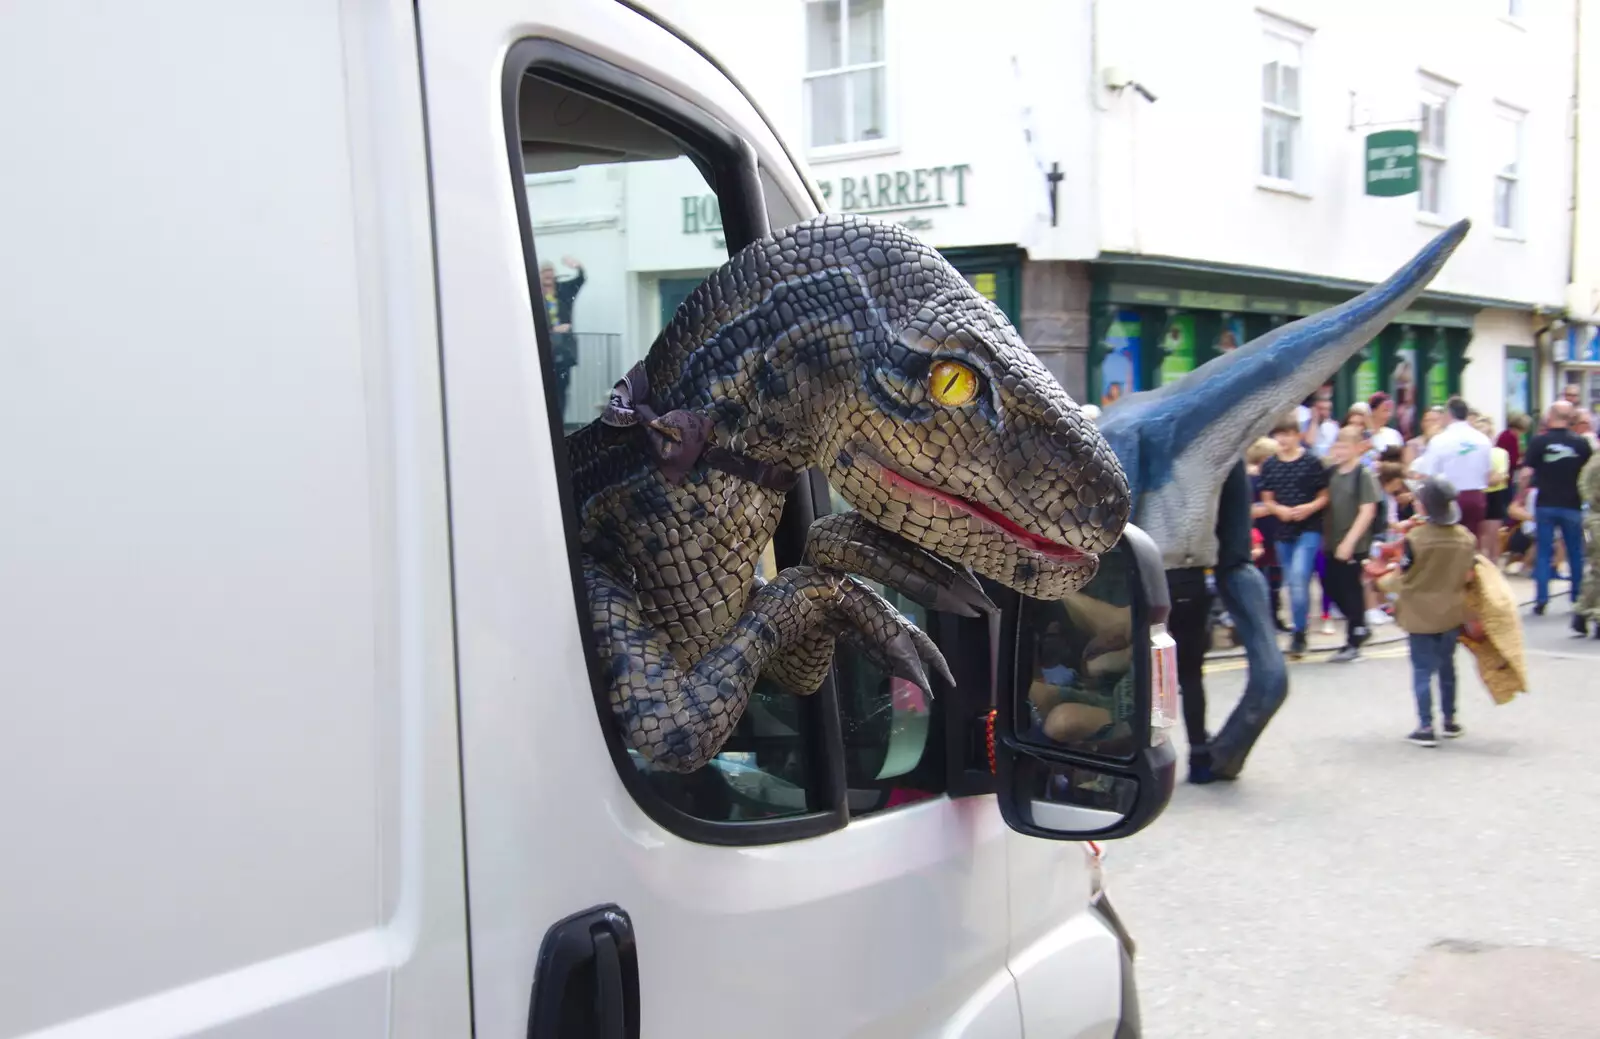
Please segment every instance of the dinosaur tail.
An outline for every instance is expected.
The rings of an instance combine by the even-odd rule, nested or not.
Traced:
[[[1100,427],[1121,456],[1120,443],[1136,435],[1143,453],[1154,449],[1173,458],[1197,447],[1216,465],[1230,464],[1252,440],[1267,433],[1275,417],[1329,381],[1344,363],[1410,305],[1435,276],[1465,236],[1471,223],[1464,219],[1443,232],[1389,278],[1344,303],[1280,327],[1192,371],[1179,380],[1157,390],[1132,395],[1106,411]]]

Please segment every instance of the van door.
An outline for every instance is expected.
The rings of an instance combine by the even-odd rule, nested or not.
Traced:
[[[649,1037],[971,1036],[1013,1039],[1021,1033],[1015,986],[1007,969],[1006,830],[992,798],[946,798],[938,708],[877,675],[802,699],[760,689],[728,746],[713,764],[687,777],[649,771],[621,747],[585,670],[586,605],[575,583],[575,535],[561,430],[593,419],[611,384],[647,350],[661,324],[661,299],[681,278],[703,276],[767,225],[814,212],[797,175],[748,104],[694,49],[624,5],[489,0],[421,4],[421,43],[429,118],[448,423],[475,1020],[480,1039],[524,1037],[531,1001],[599,1029],[593,1006]],[[767,559],[770,569],[794,561],[805,526],[827,487],[801,484]]]
[[[0,197],[0,467],[7,481],[0,510],[0,820],[0,1037],[465,1037],[470,1031],[443,443],[423,126],[412,6],[402,0],[152,0],[134,5],[11,0],[0,19],[0,132],[10,156]]]

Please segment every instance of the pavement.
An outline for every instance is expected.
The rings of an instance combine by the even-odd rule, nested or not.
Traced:
[[[1563,597],[1541,618],[1523,610],[1532,692],[1497,707],[1479,681],[1469,653],[1457,650],[1462,739],[1424,750],[1403,740],[1415,723],[1403,633],[1386,626],[1363,660],[1337,665],[1316,654],[1291,665],[1291,692],[1236,782],[1196,787],[1182,782],[1164,816],[1146,831],[1106,848],[1107,891],[1138,942],[1137,970],[1147,1039],[1321,1039],[1571,1039],[1600,1036],[1600,769],[1593,750],[1600,723],[1600,640],[1579,640],[1569,631],[1570,605]],[[1207,666],[1211,725],[1219,725],[1243,686],[1243,663],[1222,653]]]

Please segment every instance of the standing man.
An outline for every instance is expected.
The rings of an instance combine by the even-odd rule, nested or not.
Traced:
[[[567,405],[571,371],[579,362],[577,344],[572,328],[572,311],[575,299],[587,278],[581,263],[571,256],[562,257],[562,264],[577,271],[576,277],[557,281],[555,266],[547,261],[540,265],[541,284],[552,342],[554,364],[557,371],[561,411],[564,419]]]
[[[1574,409],[1577,409],[1581,404],[1581,388],[1579,384],[1574,382],[1569,382],[1564,385],[1562,392],[1562,399]]]
[[[1331,417],[1332,399],[1324,394],[1319,394],[1313,402],[1310,421],[1305,432],[1305,445],[1316,457],[1326,459],[1339,432],[1341,426]]]
[[[1328,554],[1325,579],[1330,594],[1346,620],[1348,641],[1331,659],[1334,663],[1357,660],[1360,646],[1367,638],[1365,595],[1362,582],[1362,568],[1371,546],[1373,526],[1381,494],[1372,474],[1361,463],[1362,427],[1351,425],[1338,432],[1332,457],[1335,466],[1328,476],[1329,503],[1325,532],[1325,550]]]
[[[1590,552],[1587,558],[1587,569],[1576,609],[1573,627],[1575,631],[1587,631],[1589,622],[1594,622],[1593,633],[1595,638],[1600,639],[1600,551]],[[1584,466],[1579,475],[1579,491],[1586,508],[1583,521],[1584,533],[1595,547],[1600,550],[1600,454],[1596,454]]]
[[[1450,398],[1446,406],[1448,424],[1430,439],[1426,448],[1413,464],[1414,471],[1423,476],[1442,476],[1455,488],[1462,526],[1476,535],[1487,515],[1487,490],[1492,474],[1492,443],[1469,422],[1470,409],[1465,401],[1458,396]]]
[[[1524,482],[1537,489],[1538,495],[1534,513],[1537,543],[1535,573],[1536,595],[1534,613],[1542,616],[1548,604],[1548,591],[1555,534],[1559,528],[1566,552],[1571,580],[1571,596],[1575,603],[1579,599],[1583,568],[1582,503],[1577,478],[1592,454],[1589,442],[1571,431],[1570,426],[1575,409],[1569,401],[1561,400],[1550,406],[1545,419],[1546,430],[1532,440],[1525,456]],[[1574,615],[1573,629],[1588,632],[1581,616]]]
[[[1368,427],[1371,434],[1369,443],[1370,455],[1374,465],[1386,449],[1393,447],[1405,448],[1405,438],[1399,430],[1389,425],[1395,414],[1395,404],[1388,394],[1380,391],[1373,394],[1368,401]]]

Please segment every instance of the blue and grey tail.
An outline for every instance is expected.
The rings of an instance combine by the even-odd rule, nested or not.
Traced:
[[[1136,496],[1158,490],[1172,479],[1181,456],[1189,466],[1216,471],[1218,481],[1251,442],[1269,432],[1275,418],[1328,382],[1341,366],[1411,304],[1435,276],[1468,232],[1470,221],[1462,220],[1443,232],[1388,279],[1344,303],[1280,327],[1202,366],[1166,387],[1129,396],[1103,413],[1100,428],[1125,467]]]

